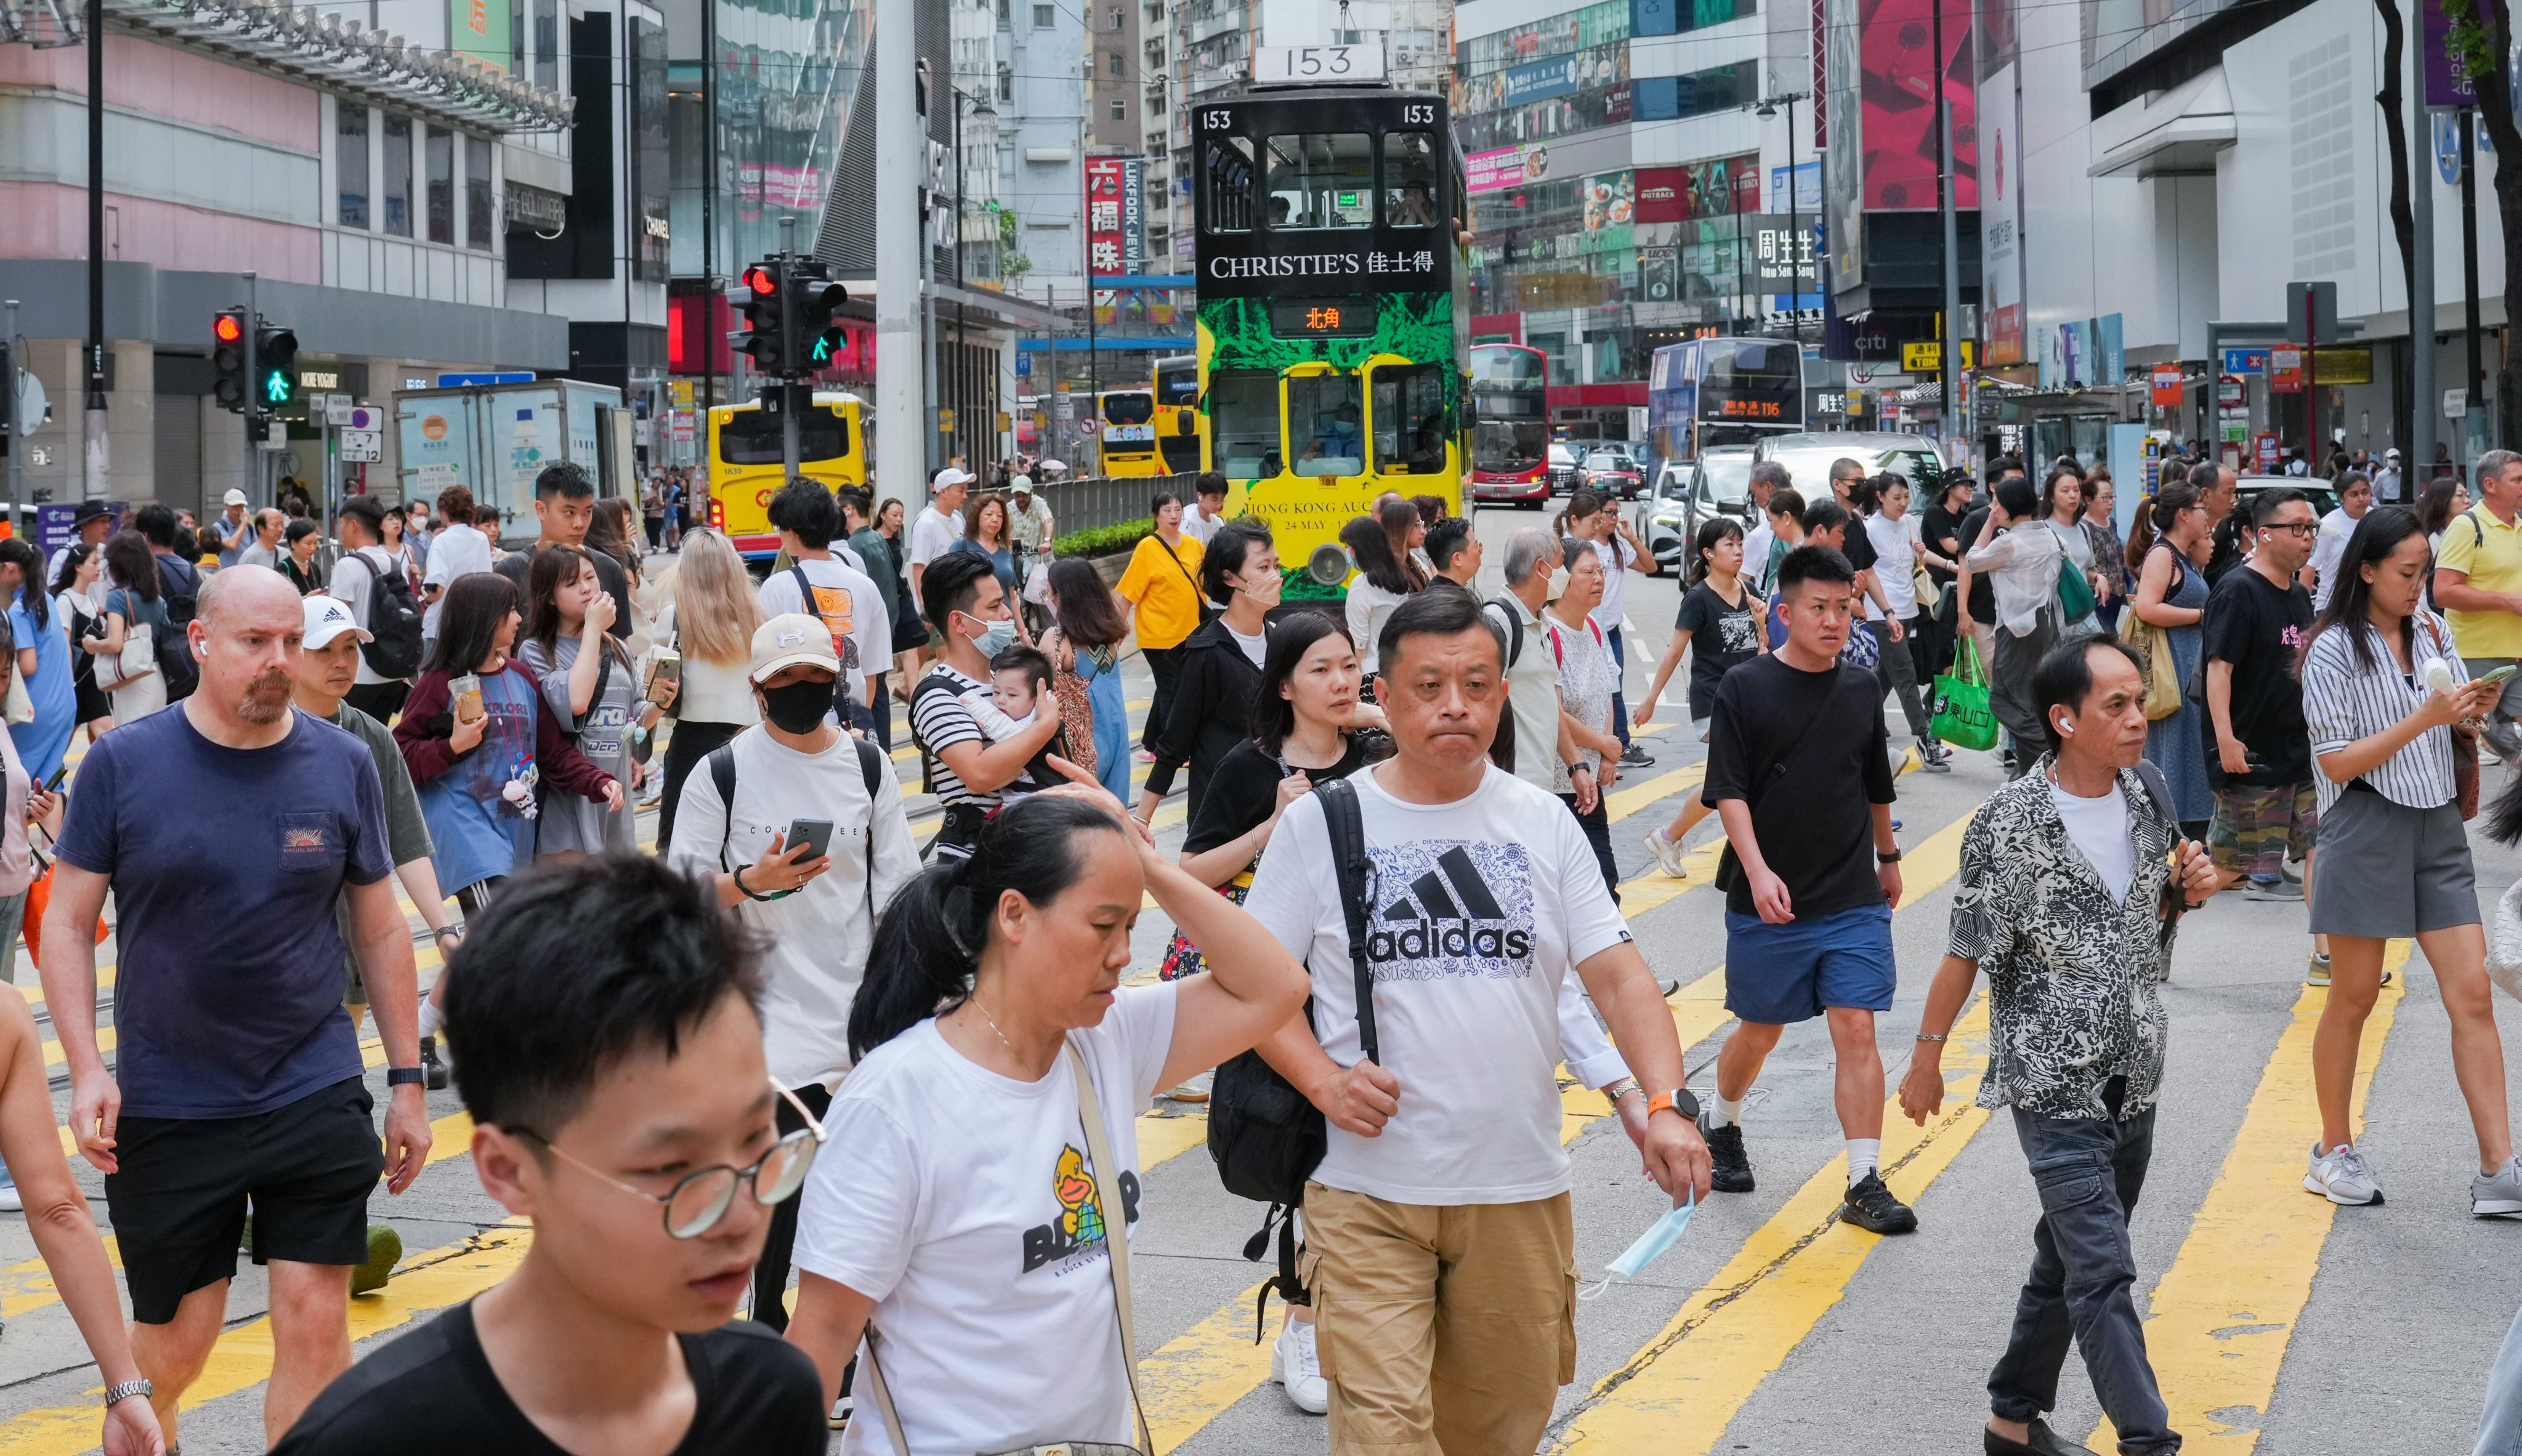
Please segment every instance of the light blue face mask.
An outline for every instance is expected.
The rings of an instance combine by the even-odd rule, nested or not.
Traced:
[[[980,637],[973,639],[974,646],[985,659],[992,659],[1017,641],[1017,625],[1011,618],[985,624],[986,630]]]
[[[1686,1194],[1684,1203],[1671,1209],[1641,1235],[1625,1251],[1607,1266],[1608,1275],[1633,1281],[1651,1263],[1674,1245],[1685,1231],[1695,1212],[1695,1196]],[[1611,1280],[1608,1279],[1581,1292],[1579,1298],[1591,1298],[1610,1287]]]

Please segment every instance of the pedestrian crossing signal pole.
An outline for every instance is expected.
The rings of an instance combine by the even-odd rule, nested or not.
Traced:
[[[800,414],[804,398],[811,398],[810,391],[796,384],[798,362],[797,297],[801,280],[796,277],[795,217],[792,213],[779,218],[782,245],[780,282],[774,301],[781,344],[779,384],[782,426],[783,472],[782,487],[799,476],[802,460]]]

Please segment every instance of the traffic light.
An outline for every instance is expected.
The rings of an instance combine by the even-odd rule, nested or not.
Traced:
[[[298,382],[295,361],[299,346],[294,332],[288,328],[264,324],[259,326],[257,333],[255,408],[259,412],[276,414],[298,399]]]
[[[745,291],[741,309],[750,332],[738,342],[737,350],[751,357],[758,371],[768,376],[784,378],[794,374],[788,336],[783,330],[785,306],[787,261],[775,257],[747,267],[743,275]]]
[[[248,409],[252,392],[248,378],[246,331],[248,318],[242,308],[220,311],[214,318],[212,359],[214,370],[214,396],[219,406],[227,410],[242,412]]]
[[[798,337],[806,343],[807,354],[800,371],[809,374],[818,373],[830,366],[846,336],[838,314],[849,298],[845,285],[815,276],[801,280],[797,301]],[[817,276],[822,271],[817,265],[813,271]]]

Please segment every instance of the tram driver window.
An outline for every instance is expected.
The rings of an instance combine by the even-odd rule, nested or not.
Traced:
[[[1378,469],[1409,474],[1434,474],[1445,466],[1447,437],[1442,365],[1426,364],[1377,369],[1373,374],[1372,404]]]
[[[1438,160],[1440,156],[1432,134],[1423,132],[1393,132],[1384,137],[1383,176],[1385,223],[1395,227],[1432,226],[1439,220]]]
[[[1267,141],[1268,164],[1269,224],[1274,229],[1298,230],[1370,227],[1374,220],[1373,141],[1364,133],[1276,135]]]
[[[1207,228],[1211,233],[1245,232],[1252,227],[1252,196],[1254,168],[1249,141],[1239,136],[1209,136],[1204,143],[1202,167],[1207,191]]]
[[[1216,468],[1231,479],[1271,478],[1283,473],[1278,374],[1267,370],[1222,370],[1211,377],[1209,399]]]
[[[1355,375],[1322,374],[1288,379],[1289,441],[1296,454],[1293,471],[1300,476],[1355,476],[1365,473],[1365,444],[1359,382]]]

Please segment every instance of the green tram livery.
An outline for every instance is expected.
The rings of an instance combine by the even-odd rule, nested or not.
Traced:
[[[1437,495],[1460,514],[1469,463],[1467,260],[1461,256],[1464,169],[1442,97],[1378,86],[1267,90],[1194,109],[1197,355],[1208,466],[1229,478],[1228,512],[1266,519],[1286,566],[1300,569],[1327,546],[1338,552],[1337,531],[1384,492]]]

